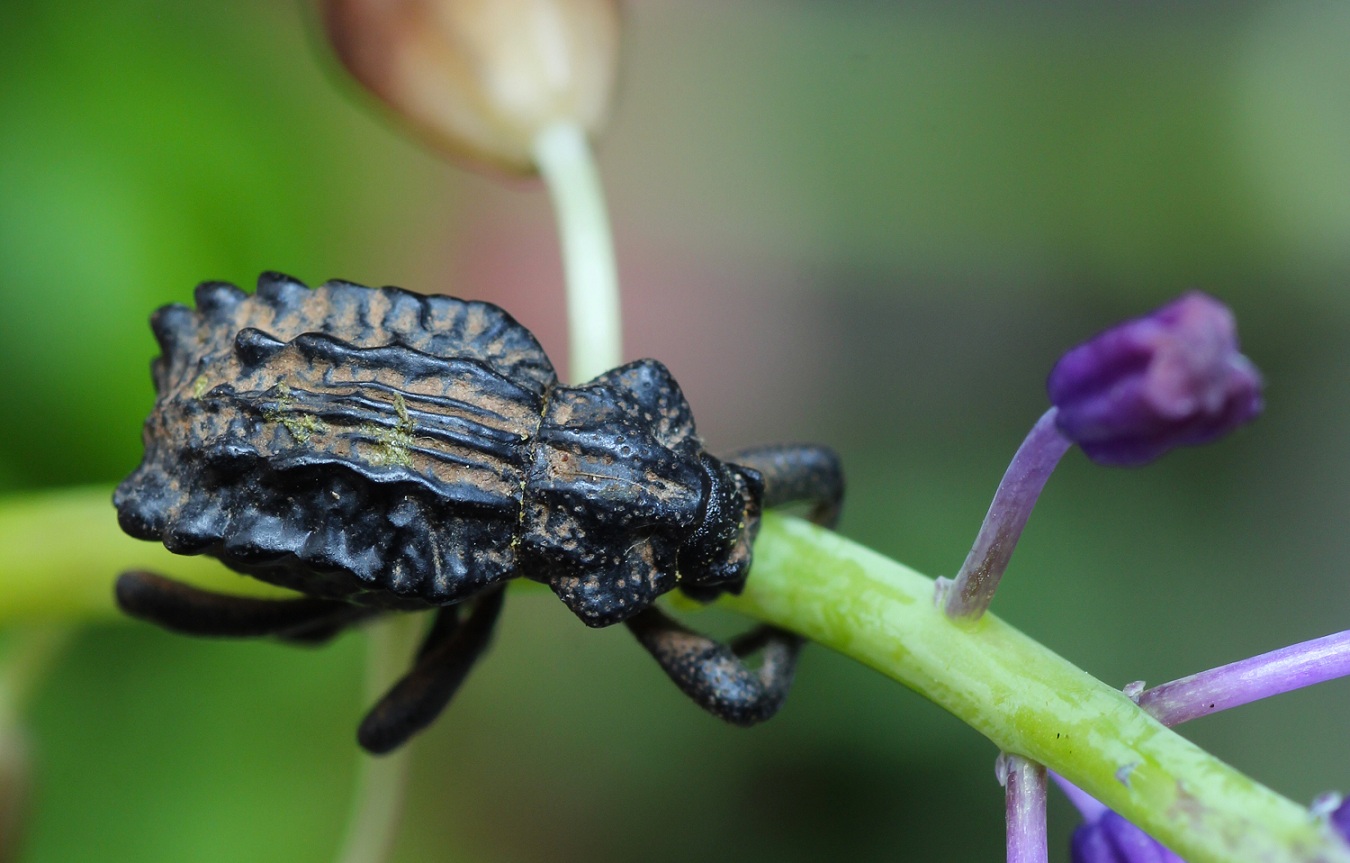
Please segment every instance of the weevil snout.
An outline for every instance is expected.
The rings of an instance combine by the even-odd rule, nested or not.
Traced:
[[[718,588],[738,593],[749,570],[753,542],[758,532],[764,488],[762,477],[757,470],[724,463],[704,454],[700,460],[704,476],[704,503],[699,524],[680,548],[679,567],[682,589],[697,596],[700,588]]]

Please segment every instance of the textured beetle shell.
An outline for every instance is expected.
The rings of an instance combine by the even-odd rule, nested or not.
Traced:
[[[165,306],[151,321],[164,354],[152,365],[159,400],[145,427],[145,462],[119,487],[115,501],[124,527],[133,535],[161,540],[174,552],[214,554],[234,568],[316,595],[349,598],[374,589],[435,602],[455,601],[501,578],[515,565],[512,543],[532,437],[539,423],[545,397],[557,378],[534,337],[495,305],[331,282],[313,291],[286,277],[265,275],[254,297],[226,284],[205,284],[196,291],[197,307]]]
[[[743,583],[753,529],[713,535],[703,526],[710,496],[721,506],[734,499],[731,525],[759,504],[744,477],[704,453],[681,391],[661,364],[647,359],[615,370],[581,387],[561,387],[546,356],[530,332],[494,305],[333,281],[313,290],[288,277],[265,273],[252,297],[231,285],[210,282],[197,288],[197,309],[174,305],[160,309],[151,321],[163,353],[151,366],[159,399],[144,429],[143,464],[119,486],[114,498],[124,530],[140,538],[161,540],[174,552],[212,554],[236,570],[314,595],[394,608],[454,604],[514,574],[546,581],[586,623],[602,626],[629,617],[675,586],[681,560],[731,590]]]
[[[624,618],[646,607],[653,599],[675,587],[680,548],[703,514],[704,480],[700,457],[702,451],[687,404],[663,365],[647,359],[609,372],[584,386],[557,388],[550,399],[534,450],[534,465],[525,502],[522,551],[548,569],[550,585],[581,618],[594,626]]]

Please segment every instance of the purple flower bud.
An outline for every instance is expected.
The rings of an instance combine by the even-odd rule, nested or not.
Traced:
[[[1204,293],[1192,292],[1144,316],[1123,323],[1068,351],[1053,368],[1046,388],[1057,411],[1056,426],[1095,462],[1114,465],[1137,465],[1151,461],[1176,446],[1202,444],[1213,440],[1255,417],[1262,408],[1261,377],[1252,363],[1238,351],[1234,317],[1226,306]]]
[[[1182,859],[1114,811],[1105,810],[1095,819],[1084,823],[1075,830],[1071,842],[1071,863],[1184,863]]]
[[[1328,820],[1332,827],[1339,836],[1348,843],[1350,843],[1350,799],[1342,799],[1339,804],[1329,813]]]

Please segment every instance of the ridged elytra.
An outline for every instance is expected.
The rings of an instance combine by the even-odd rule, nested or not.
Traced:
[[[705,452],[683,393],[664,366],[652,359],[630,363],[579,386],[563,386],[533,335],[494,304],[332,281],[312,290],[289,276],[267,273],[252,296],[227,283],[199,285],[194,308],[166,305],[151,318],[162,353],[151,366],[158,399],[144,427],[145,458],[113,496],[122,528],[137,538],[162,541],[173,552],[212,555],[236,571],[300,592],[306,599],[266,601],[212,594],[147,573],[126,573],[118,580],[117,599],[126,612],[180,632],[319,641],[380,612],[439,608],[415,667],[367,716],[358,737],[370,751],[389,751],[436,717],[488,642],[506,580],[520,576],[546,584],[590,627],[626,622],[681,688],[712,713],[740,725],[760,721],[775,713],[790,685],[798,639],[778,630],[761,630],[729,647],[686,630],[651,605],[658,596],[677,588],[704,601],[744,586],[762,507],[799,499],[814,503],[813,520],[833,525],[844,485],[837,456],[821,446],[758,447],[721,460]],[[765,662],[752,672],[739,657],[762,648]]]

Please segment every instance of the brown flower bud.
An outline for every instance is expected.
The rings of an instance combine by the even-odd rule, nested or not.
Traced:
[[[433,145],[455,157],[516,172],[535,171],[532,148],[539,133],[554,123],[573,123],[593,135],[604,122],[613,88],[619,36],[619,0],[320,0],[324,25],[341,61],[353,75]]]

